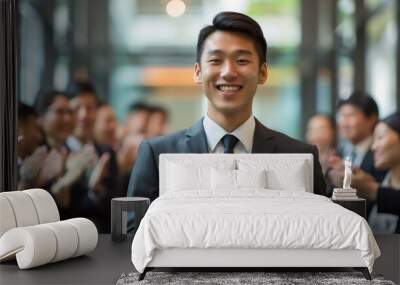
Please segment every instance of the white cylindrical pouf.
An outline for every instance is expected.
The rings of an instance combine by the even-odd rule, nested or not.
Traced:
[[[18,265],[20,269],[26,269],[39,266],[51,262],[56,254],[57,244],[56,237],[53,231],[46,227],[39,225],[34,226],[14,228],[6,232],[0,240],[0,257],[4,256],[4,253],[12,253],[16,252],[16,257]]]
[[[0,192],[0,237],[6,232],[10,229],[14,228],[17,226],[13,210],[7,198],[3,197]]]
[[[52,196],[46,191],[42,189],[30,189],[28,190],[24,190],[23,192],[29,195],[33,201],[38,215],[39,220],[39,224],[55,222],[60,220],[58,209],[54,200]]]
[[[78,234],[74,226],[69,223],[65,221],[60,221],[62,222],[57,222],[40,225],[46,227],[52,230],[56,236],[57,242],[57,248],[55,256],[51,262],[55,262],[59,261],[73,257],[76,252],[78,248]]]
[[[9,201],[14,213],[17,227],[22,227],[36,225],[39,223],[38,216],[36,209],[30,196],[22,191],[12,191],[10,192],[3,192],[0,194]]]
[[[74,256],[75,257],[85,254],[95,249],[97,245],[98,239],[98,232],[96,227],[93,222],[87,219],[83,218],[72,218],[74,219],[64,220],[74,226],[77,231],[78,235],[78,248]]]

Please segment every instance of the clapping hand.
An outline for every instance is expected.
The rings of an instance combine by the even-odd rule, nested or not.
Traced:
[[[68,156],[66,164],[66,172],[63,178],[65,184],[70,185],[74,183],[80,178],[84,171],[94,164],[97,159],[97,155],[93,146],[87,145],[80,152],[76,153],[72,153]]]
[[[46,146],[41,146],[36,149],[32,154],[23,161],[19,170],[20,180],[20,182],[27,183],[25,184],[29,185],[35,182],[37,178],[47,156],[47,150]],[[35,185],[30,185],[33,186],[37,186]]]
[[[370,201],[376,201],[379,186],[378,182],[375,181],[374,177],[369,174],[358,168],[354,168],[353,170],[351,186],[356,189],[357,189],[357,194],[361,197],[365,198]]]
[[[96,164],[90,176],[89,181],[89,189],[94,192],[97,193],[104,191],[104,187],[99,187],[101,183],[101,181],[105,176],[107,173],[109,163],[110,159],[110,154],[108,153],[103,153],[102,155]]]
[[[51,186],[51,192],[54,194],[58,204],[61,207],[66,208],[70,205],[71,201],[70,188],[82,175],[85,171],[87,169],[97,160],[97,156],[93,146],[85,146],[81,151],[77,153],[73,153],[69,154],[66,160],[66,169],[65,173],[56,183]]]
[[[123,175],[124,175],[130,172],[133,166],[133,164],[136,159],[137,154],[140,143],[143,141],[144,137],[143,135],[128,135],[124,140],[121,147],[118,152],[117,155],[118,166],[119,172]]]
[[[342,187],[342,183],[344,178],[344,170],[345,170],[343,162],[341,158],[337,156],[333,156],[329,158],[329,165],[330,169],[328,173],[328,177],[331,183],[336,187]]]
[[[40,170],[39,177],[40,185],[45,185],[50,181],[57,177],[61,176],[64,170],[64,166],[67,155],[67,151],[64,147],[60,150],[57,150],[53,148],[47,155]]]

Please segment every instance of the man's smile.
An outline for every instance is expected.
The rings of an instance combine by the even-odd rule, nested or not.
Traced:
[[[242,89],[242,87],[241,85],[231,84],[217,84],[216,87],[219,91],[226,93],[232,93],[238,91]]]

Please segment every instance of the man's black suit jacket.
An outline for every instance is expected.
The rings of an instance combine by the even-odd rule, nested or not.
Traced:
[[[138,156],[133,169],[127,191],[127,196],[133,196],[148,197],[152,201],[159,196],[159,155],[165,153],[209,153],[207,140],[203,125],[203,118],[190,128],[167,136],[165,136],[143,141],[139,148]],[[266,127],[256,120],[256,123],[253,142],[252,153],[311,153],[314,157],[314,194],[326,195],[326,185],[318,158],[318,152],[316,147],[301,142]]]

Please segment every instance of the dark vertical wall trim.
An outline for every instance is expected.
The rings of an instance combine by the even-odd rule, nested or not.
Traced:
[[[55,57],[56,53],[54,43],[55,43],[54,34],[54,13],[56,1],[52,0],[40,0],[33,5],[37,11],[41,16],[41,20],[43,27],[44,55],[44,67],[43,71],[40,85],[42,90],[49,90],[54,88]]]
[[[400,1],[397,1],[396,4],[397,18],[396,16],[397,24],[397,43],[396,62],[396,93],[397,107],[397,111],[400,111]]]
[[[331,17],[332,39],[332,48],[330,56],[331,81],[331,114],[335,114],[338,101],[338,79],[337,56],[337,36],[335,30],[336,32],[337,20],[337,0],[332,0],[331,3],[332,19]]]
[[[318,1],[310,0],[301,0],[301,36],[302,40],[301,45],[300,61],[301,91],[301,104],[302,102],[301,111],[302,109],[301,117],[301,133],[303,139],[305,133],[307,121],[316,111],[316,97],[318,61],[318,5]]]
[[[366,49],[367,45],[366,28],[366,22],[367,16],[364,0],[355,0],[356,8],[355,16],[356,22],[356,47],[354,51],[354,72],[355,70],[354,79],[354,89],[360,91],[366,91]]]
[[[17,58],[17,14],[16,10],[17,0],[1,0],[0,3],[0,90],[0,143],[1,154],[0,159],[0,191],[17,190],[17,170],[16,159],[17,153],[16,149],[17,145]]]

